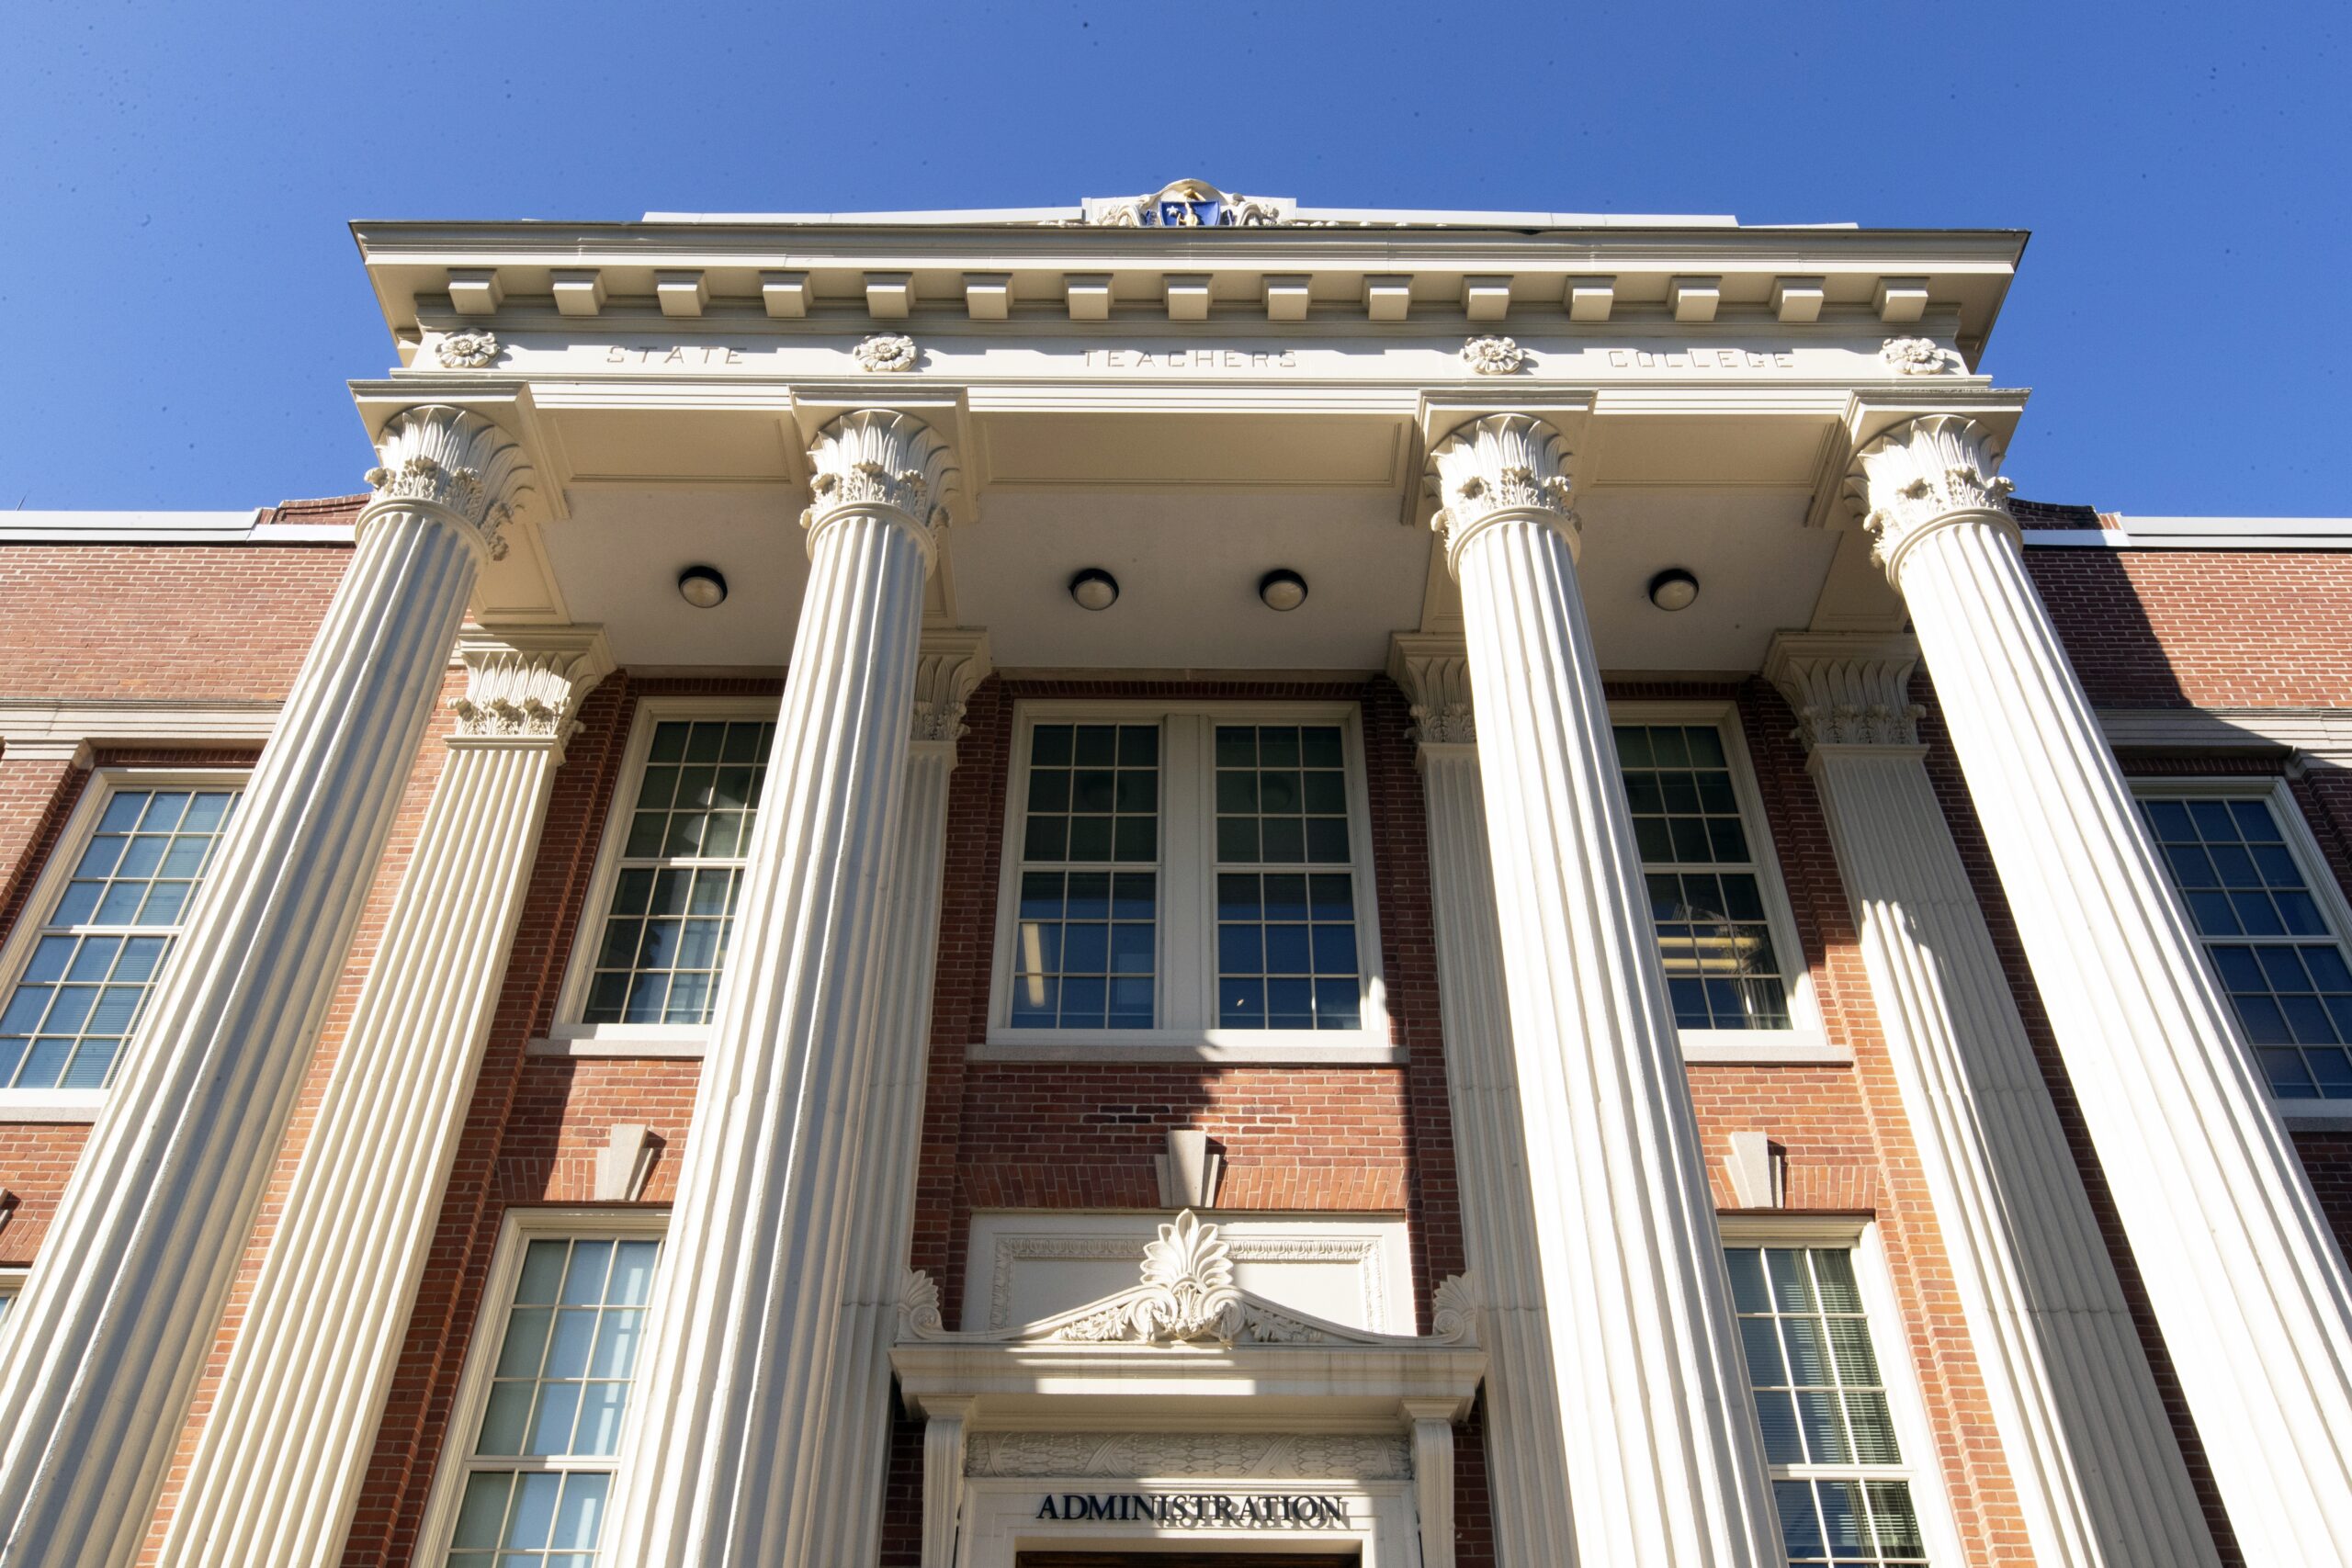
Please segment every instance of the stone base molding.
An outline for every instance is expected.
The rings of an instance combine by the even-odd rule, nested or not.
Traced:
[[[1993,434],[1966,417],[1929,414],[1897,427],[1860,452],[1848,481],[1892,580],[1905,599],[1962,769],[2096,1150],[2239,1542],[2248,1562],[2352,1563],[2352,1282],[2282,1124],[2024,565]]]
[[[736,917],[728,983],[720,993],[622,1450],[605,1562],[616,1568],[791,1568],[810,1563],[821,1517],[840,1502],[816,1495],[854,1227],[876,1220],[858,1192],[879,974],[916,690],[923,589],[954,470],[944,442],[909,416],[864,410],[826,425],[811,446],[812,502],[804,518],[812,564]]]
[[[349,1525],[471,1095],[564,743],[581,698],[612,668],[594,627],[462,635],[469,692],[453,703],[460,723],[333,1073],[177,1501],[159,1562],[168,1567],[332,1561]]]
[[[2037,1562],[2061,1568],[2210,1568],[2220,1560],[1997,953],[1925,768],[1908,688],[1917,651],[1906,637],[1782,633],[1764,666],[1798,716],[1855,920],[1872,998]]]
[[[1484,1337],[1493,1365],[1486,1388],[1486,1456],[1497,1558],[1502,1568],[1534,1568],[1550,1562],[1571,1530],[1558,1382],[1551,1346],[1505,980],[1466,649],[1459,638],[1400,635],[1392,639],[1390,671],[1411,705],[1426,811],[1440,1003],[1465,1252],[1485,1302]]]
[[[469,596],[510,504],[530,478],[515,443],[481,414],[425,407],[397,417],[382,434],[375,497],[359,515],[354,558],[335,592],[71,1180],[37,1269],[0,1341],[0,1563],[120,1565],[136,1552],[364,903],[441,685]]]
[[[1569,456],[1552,425],[1508,414],[1479,420],[1445,439],[1430,457],[1449,567],[1461,588],[1502,961],[1540,1265],[1566,1454],[1566,1483],[1578,1561],[1617,1568],[1767,1568],[1784,1560],[1758,1431],[1754,1419],[1704,1162],[1576,570],[1577,516],[1568,507]]]
[[[871,1041],[874,1080],[861,1133],[854,1188],[859,1222],[852,1231],[834,1383],[812,1496],[824,1499],[813,1563],[871,1564],[877,1561],[894,1402],[889,1356],[912,1235],[916,1176],[928,1066],[932,987],[936,967],[949,788],[967,700],[990,669],[985,631],[926,632],[922,641]]]

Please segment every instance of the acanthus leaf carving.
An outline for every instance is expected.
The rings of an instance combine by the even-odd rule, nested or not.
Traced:
[[[1472,1276],[1453,1274],[1442,1281],[1433,1295],[1431,1325],[1433,1337],[1465,1346],[1477,1345],[1481,1303]]]
[[[378,438],[379,463],[364,476],[375,493],[365,513],[391,502],[421,502],[465,521],[491,560],[503,559],[508,548],[503,531],[512,519],[512,504],[531,487],[533,471],[517,443],[494,423],[473,412],[435,405],[407,410],[393,418]]]
[[[600,649],[591,652],[577,647],[510,646],[486,639],[476,641],[469,632],[458,649],[468,671],[468,691],[447,702],[458,720],[458,734],[460,738],[545,740],[560,746],[576,727],[571,721],[581,701],[607,668]]]
[[[967,731],[964,719],[970,694],[990,671],[987,633],[944,632],[925,635],[920,651],[911,720],[911,739],[917,742],[954,742]]]
[[[900,1338],[923,1339],[942,1337],[944,1331],[940,1296],[937,1285],[925,1271],[909,1269],[903,1276],[898,1306]]]
[[[1497,414],[1478,420],[1450,435],[1430,453],[1425,481],[1439,503],[1431,523],[1453,560],[1469,536],[1488,522],[1509,515],[1535,515],[1561,530],[1574,545],[1580,524],[1570,503],[1572,482],[1566,468],[1571,457],[1556,429],[1543,420],[1518,414]]]
[[[1466,648],[1461,639],[1400,633],[1392,638],[1389,673],[1405,695],[1414,725],[1409,737],[1420,745],[1469,744],[1476,741],[1476,718]]]
[[[946,446],[926,424],[911,416],[885,410],[860,410],[839,417],[824,426],[809,447],[811,500],[801,519],[812,544],[824,522],[844,512],[879,508],[897,513],[914,525],[927,550],[935,548],[937,533],[948,524],[947,499],[960,477]]]
[[[2003,452],[1992,430],[1962,415],[1938,414],[1917,417],[1876,438],[1857,454],[1846,479],[1845,492],[1873,541],[1873,558],[1894,577],[1903,555],[1936,522],[1963,514],[1996,517],[2013,533],[2016,525],[2006,504],[2015,486],[1997,473]]]

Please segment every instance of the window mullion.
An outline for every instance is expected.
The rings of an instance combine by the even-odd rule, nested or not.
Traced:
[[[1160,865],[1162,908],[1161,1027],[1194,1031],[1208,1028],[1214,1019],[1213,913],[1207,892],[1212,855],[1211,803],[1208,784],[1211,753],[1205,740],[1207,721],[1203,715],[1178,713],[1165,719]]]

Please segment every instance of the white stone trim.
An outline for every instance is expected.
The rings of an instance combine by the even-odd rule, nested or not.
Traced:
[[[157,699],[96,699],[74,701],[23,697],[0,697],[0,758],[68,755],[74,745],[186,744],[261,743],[274,733],[281,704],[270,699],[188,703]]]
[[[1013,1568],[1019,1552],[1040,1551],[1227,1550],[1237,1551],[1297,1551],[1355,1554],[1362,1568],[1421,1568],[1411,1481],[1215,1479],[1214,1484],[1185,1476],[1136,1481],[1131,1489],[1142,1493],[1213,1491],[1239,1496],[1282,1496],[1305,1492],[1341,1496],[1349,1502],[1349,1523],[1345,1528],[1282,1532],[1261,1529],[1157,1527],[1148,1522],[1086,1521],[1072,1529],[1060,1529],[1035,1517],[1040,1496],[1071,1492],[1093,1495],[1119,1488],[1100,1477],[1017,1478],[971,1476],[965,1483],[954,1568]],[[952,1568],[926,1554],[922,1568]]]
[[[988,1032],[969,1059],[1002,1061],[1099,1061],[1355,1065],[1397,1063],[1405,1051],[1392,1043],[1383,977],[1378,914],[1377,846],[1371,830],[1361,704],[1350,699],[1232,700],[1054,698],[1016,702],[1008,766]],[[1346,769],[1358,954],[1363,981],[1362,1027],[1353,1031],[1249,1031],[1215,1028],[1216,1007],[1215,871],[1214,728],[1218,724],[1332,724],[1340,728]],[[1156,931],[1157,1028],[1093,1032],[1009,1026],[1031,732],[1039,722],[1133,724],[1148,720],[1160,724],[1159,898]]]
[[[115,794],[123,789],[243,788],[250,772],[243,767],[217,769],[108,767],[93,770],[28,893],[15,926],[0,947],[0,1008],[6,1005],[78,862]],[[27,1089],[0,1088],[0,1122],[94,1123],[108,1095],[108,1089]],[[177,935],[187,926],[186,910],[172,949],[151,984],[151,1000],[178,955]],[[118,1077],[145,1037],[143,1028],[128,1038],[116,1068]]]
[[[470,1468],[471,1448],[484,1413],[517,1279],[528,1244],[535,1239],[666,1239],[669,1217],[666,1209],[514,1206],[506,1209],[468,1344],[467,1355],[442,1447],[432,1472],[431,1490],[419,1535],[418,1562],[438,1563],[447,1557]],[[641,1418],[641,1385],[633,1381],[624,1423],[633,1426]],[[666,1254],[657,1271],[667,1267]]]
[[[537,1056],[683,1057],[702,1055],[709,1026],[665,1024],[589,1024],[581,1021],[618,875],[633,812],[657,726],[664,720],[775,721],[778,715],[778,700],[766,697],[659,695],[641,696],[633,703],[623,761],[600,838],[596,862],[561,983],[549,1036],[530,1042],[526,1052]]]
[[[2097,716],[2109,744],[2119,750],[2127,749],[2251,751],[2278,750],[2325,759],[2339,765],[2352,762],[2352,709],[2293,707],[2191,707],[2151,709],[2101,709]]]

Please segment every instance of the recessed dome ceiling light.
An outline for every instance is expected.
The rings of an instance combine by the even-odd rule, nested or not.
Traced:
[[[1295,609],[1304,603],[1307,596],[1307,586],[1303,577],[1295,571],[1286,569],[1278,569],[1266,573],[1260,581],[1258,586],[1259,596],[1269,608],[1284,612]]]
[[[1662,570],[1650,580],[1647,589],[1648,597],[1656,607],[1670,613],[1690,607],[1699,594],[1698,579],[1686,570],[1676,568]]]
[[[711,609],[723,603],[729,592],[727,581],[718,570],[707,565],[697,564],[687,568],[681,572],[677,580],[678,592],[688,604],[699,609]]]
[[[1069,583],[1069,593],[1078,604],[1091,612],[1108,609],[1119,597],[1120,588],[1114,577],[1101,569],[1088,568],[1076,573]]]

